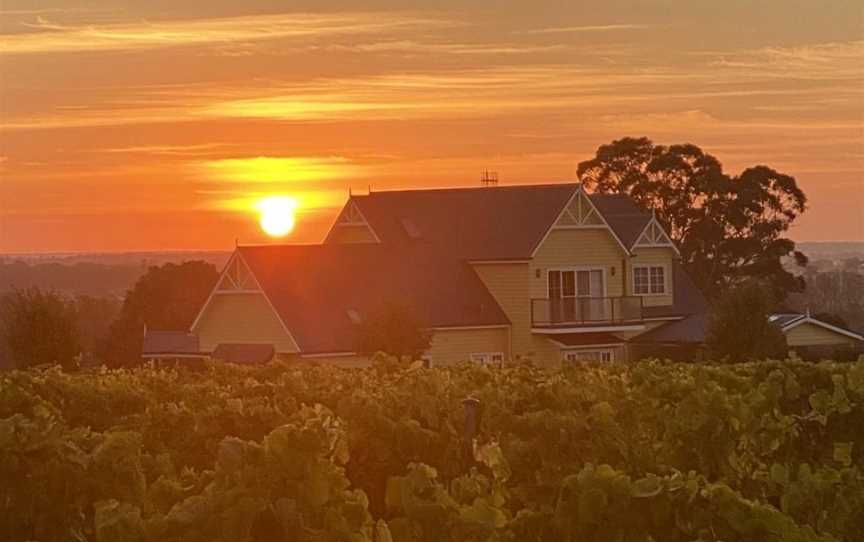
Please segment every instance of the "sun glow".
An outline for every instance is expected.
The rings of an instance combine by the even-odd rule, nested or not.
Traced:
[[[294,198],[282,196],[273,196],[260,200],[256,205],[260,215],[260,226],[265,233],[273,237],[281,237],[289,233],[293,230],[295,223],[295,211],[298,205],[297,201]]]

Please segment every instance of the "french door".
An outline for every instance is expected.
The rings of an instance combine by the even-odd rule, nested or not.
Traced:
[[[550,300],[550,309],[552,321],[565,322],[602,319],[605,310],[604,297],[604,271],[600,269],[588,269],[582,270],[572,269],[570,270],[549,270],[548,275],[548,296]]]

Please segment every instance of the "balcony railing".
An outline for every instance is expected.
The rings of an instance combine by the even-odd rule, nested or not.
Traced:
[[[605,323],[616,324],[638,322],[643,319],[643,299],[639,296],[625,296],[621,297],[573,297],[557,299],[532,299],[532,327],[560,327],[601,324]]]

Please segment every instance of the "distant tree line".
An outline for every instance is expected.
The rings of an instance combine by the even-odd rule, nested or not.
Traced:
[[[57,363],[70,370],[84,365],[105,363],[110,366],[121,366],[139,363],[145,328],[172,330],[187,329],[216,282],[218,273],[212,264],[200,260],[179,264],[169,263],[149,268],[127,292],[122,301],[114,297],[74,296],[37,287],[13,290],[0,297],[0,367],[22,367]]]
[[[18,260],[0,260],[0,293],[37,288],[48,291],[52,290],[77,295],[122,297],[123,293],[139,278],[146,272],[147,268],[139,264],[110,264],[83,262],[68,264],[54,262],[42,263],[31,263]]]

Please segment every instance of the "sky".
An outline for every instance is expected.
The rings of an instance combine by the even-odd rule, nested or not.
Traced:
[[[0,252],[220,249],[266,240],[259,227],[255,202],[272,195],[286,196],[298,201],[296,228],[283,242],[319,242],[351,191],[478,185],[482,170],[497,171],[501,184],[573,181],[578,163],[591,157],[599,146],[625,136],[646,136],[661,144],[694,143],[717,157],[731,174],[761,163],[794,176],[809,198],[809,208],[789,234],[796,240],[864,240],[864,11],[859,2],[780,0],[706,2],[689,0],[533,1],[295,0],[92,2],[1,0],[0,5]]]

